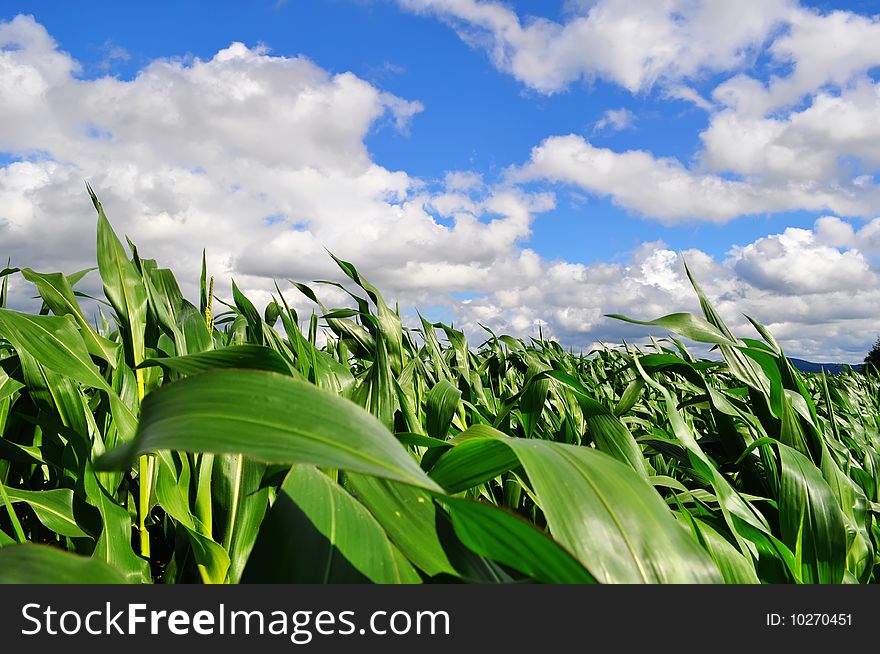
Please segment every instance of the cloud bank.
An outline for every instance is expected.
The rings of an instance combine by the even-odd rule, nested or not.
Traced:
[[[645,330],[602,317],[613,312],[646,319],[698,307],[682,271],[685,258],[724,316],[743,333],[750,333],[742,311],[767,324],[793,355],[858,362],[875,335],[879,294],[880,220],[869,216],[878,199],[870,166],[876,166],[877,88],[863,73],[870,56],[844,64],[833,58],[753,89],[741,74],[716,90],[701,152],[688,165],[641,150],[617,151],[596,146],[580,135],[550,135],[498,180],[488,180],[478,171],[441,171],[437,180],[424,180],[374,161],[364,141],[375,130],[417,130],[419,113],[431,110],[416,99],[400,98],[348,72],[330,73],[306,58],[278,56],[263,47],[232,43],[209,58],[155,59],[132,79],[79,77],[80,66],[33,17],[21,16],[0,25],[0,154],[0,254],[41,271],[71,271],[94,265],[95,219],[83,187],[86,179],[98,192],[118,232],[130,236],[143,253],[174,269],[193,296],[203,247],[222,296],[233,277],[259,304],[268,302],[274,281],[340,278],[325,249],[353,262],[413,319],[415,307],[442,309],[478,343],[484,333],[479,325],[520,336],[536,335],[539,327],[568,346],[587,349],[601,341],[644,338]],[[645,243],[610,262],[587,264],[544,258],[528,247],[535,216],[555,207],[554,183],[607,196],[633,212],[672,224],[685,219],[723,222],[745,214],[805,207],[823,214],[810,229],[792,229],[731,247],[722,259],[697,250],[674,252],[661,242]],[[633,31],[655,29],[675,39],[651,58],[637,52],[602,73],[635,90],[651,84],[678,84],[703,70],[730,70],[744,63],[779,23],[802,11],[789,3],[748,4],[743,26],[679,60],[674,50],[699,28],[722,30],[724,11],[706,8],[656,25],[632,24]],[[583,59],[546,60],[550,73],[516,50],[540,46],[557,27],[536,21],[525,24],[499,4],[465,1],[405,3],[456,20],[504,36],[498,64],[538,90],[555,91],[584,76]],[[600,2],[558,29],[596,29],[585,23],[598,21],[613,33],[624,4]],[[805,57],[798,30],[816,29],[806,20],[771,43],[780,56]],[[843,83],[844,89],[815,91],[805,105],[778,113],[767,110],[811,84]],[[27,305],[33,290],[13,277],[11,304]],[[873,29],[871,20],[836,19],[844,32]],[[331,305],[346,298],[330,286],[321,292]],[[84,291],[100,286],[94,272],[84,280]],[[291,289],[288,299],[307,306]]]

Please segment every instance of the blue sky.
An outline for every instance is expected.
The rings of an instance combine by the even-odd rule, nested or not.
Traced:
[[[380,124],[365,139],[375,160],[387,168],[404,170],[425,180],[441,179],[448,170],[477,170],[490,180],[527,158],[531,148],[549,134],[593,134],[594,125],[608,108],[627,108],[639,118],[632,129],[599,133],[591,140],[598,145],[620,149],[638,148],[687,161],[698,144],[698,132],[708,124],[706,114],[686,101],[663,99],[656,90],[634,95],[616,85],[602,81],[576,85],[550,98],[529,90],[495,68],[484,54],[476,52],[443,23],[400,11],[393,3],[334,0],[280,3],[272,1],[245,3],[230,1],[214,2],[209,21],[201,7],[174,2],[128,3],[18,3],[15,12],[33,13],[66,50],[83,65],[82,78],[98,78],[110,72],[128,80],[154,58],[193,56],[207,58],[234,41],[266,44],[274,55],[305,56],[330,72],[350,71],[403,98],[418,99],[426,107],[405,135]],[[732,243],[748,243],[776,228],[812,226],[815,214],[768,214],[723,225],[706,225],[696,222],[670,229],[620,209],[607,199],[562,196],[558,209],[538,217],[529,245],[543,256],[587,263],[612,257],[645,241],[663,240],[673,249],[697,247],[722,256]],[[548,17],[560,17],[563,2],[507,2],[522,13],[553,7]],[[114,47],[125,49],[128,60],[109,57]],[[711,89],[712,79],[702,82]]]
[[[1,88],[11,94],[26,71],[43,79],[28,108],[0,117],[0,193],[15,209],[0,209],[0,242],[13,243],[13,258],[32,256],[50,266],[87,262],[93,246],[79,236],[52,246],[34,220],[76,197],[75,179],[90,179],[121,213],[122,227],[191,273],[189,258],[200,235],[226,284],[233,277],[267,300],[271,279],[330,272],[311,258],[318,245],[342,253],[376,277],[407,311],[420,305],[471,328],[481,322],[518,335],[535,334],[537,325],[574,348],[637,333],[601,317],[612,310],[646,318],[695,306],[681,274],[683,252],[734,324],[744,326],[743,310],[774,327],[792,355],[858,361],[880,330],[877,312],[852,306],[878,306],[878,152],[870,126],[877,113],[880,25],[870,2],[784,2],[727,3],[671,2],[667,11],[656,3],[445,0],[273,0],[248,2],[181,3],[5,3],[0,13]],[[249,121],[233,86],[251,84],[277,112]],[[334,121],[283,114],[302,98],[321,97]],[[180,124],[215,125],[198,134],[150,121],[159,106]],[[286,163],[267,132],[276,129],[296,156]],[[220,214],[225,208],[259,220],[266,233]],[[57,233],[87,225],[88,211],[78,211]],[[305,178],[319,170],[323,197]],[[64,101],[76,104],[75,117],[65,116]],[[232,194],[222,203],[207,186]],[[201,103],[220,83],[233,85]],[[311,61],[308,73],[287,62]],[[256,175],[262,165],[279,179]],[[244,147],[237,135],[256,134]],[[857,44],[841,56],[840,43]]]

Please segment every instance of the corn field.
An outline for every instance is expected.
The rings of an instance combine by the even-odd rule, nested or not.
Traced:
[[[623,346],[577,355],[542,337],[526,341],[489,332],[478,346],[450,326],[421,319],[421,328],[410,329],[352,264],[333,257],[348,280],[350,307],[326,307],[315,284],[291,282],[261,311],[233,284],[229,303],[214,297],[212,280],[203,260],[199,307],[185,299],[172,272],[121,243],[90,188],[97,215],[97,265],[104,291],[100,316],[90,323],[75,287],[88,271],[65,275],[10,267],[3,270],[0,309],[0,581],[11,583],[733,583],[876,583],[880,574],[880,380],[875,369],[830,376],[797,372],[767,329],[751,318],[756,338],[733,335],[692,278],[704,316],[682,313],[640,322],[671,334],[644,347]],[[6,309],[7,283],[13,274],[32,284],[43,305],[37,315]],[[288,300],[303,293],[316,309],[302,322]],[[686,341],[714,347],[719,359],[698,359],[687,350]]]

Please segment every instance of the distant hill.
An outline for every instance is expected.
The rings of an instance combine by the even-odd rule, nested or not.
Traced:
[[[819,373],[824,369],[827,374],[836,374],[844,372],[847,368],[851,368],[855,370],[860,370],[864,364],[819,363],[816,363],[795,358],[789,358],[790,362],[801,372],[814,373]]]

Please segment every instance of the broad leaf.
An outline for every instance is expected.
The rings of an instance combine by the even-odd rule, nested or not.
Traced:
[[[274,373],[248,370],[214,370],[178,381],[152,393],[144,400],[137,435],[132,443],[105,454],[98,465],[108,468],[126,468],[137,454],[166,449],[197,452],[240,454],[268,463],[304,463],[351,470],[398,480],[433,490],[440,490],[422,471],[408,452],[381,423],[351,402],[321,390],[310,384]]]
[[[77,537],[86,537],[90,536],[80,526],[74,513],[74,498],[73,491],[69,489],[59,489],[39,491],[30,491],[7,487],[6,490],[11,502],[24,502],[32,508],[40,521],[44,526],[62,536]]]
[[[297,465],[292,468],[277,499],[263,525],[243,576],[245,583],[420,583],[420,577],[389,540],[380,526],[368,511],[335,482],[313,466]]]
[[[48,546],[28,543],[5,546],[0,550],[0,584],[119,584],[126,583],[122,576],[111,567],[100,561],[81,556]]]

